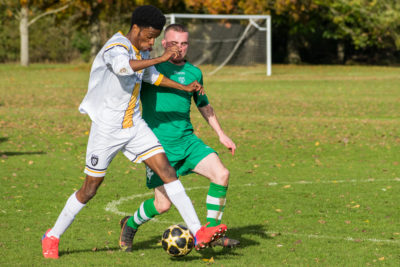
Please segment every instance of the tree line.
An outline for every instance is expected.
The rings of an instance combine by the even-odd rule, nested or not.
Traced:
[[[2,49],[0,49],[0,62],[15,62],[20,61],[22,65],[27,65],[31,62],[62,62],[89,61],[112,34],[119,30],[126,33],[129,29],[131,13],[137,5],[150,4],[157,6],[166,14],[171,13],[238,14],[269,14],[272,18],[272,42],[274,63],[348,64],[355,63],[380,64],[398,64],[400,60],[400,1],[396,0],[223,0],[94,0],[0,0],[0,40]]]

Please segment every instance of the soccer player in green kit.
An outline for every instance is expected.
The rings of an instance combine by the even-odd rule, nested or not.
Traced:
[[[172,88],[160,87],[156,90],[151,84],[143,83],[141,97],[143,112],[143,118],[155,134],[161,143],[171,164],[175,168],[178,177],[194,172],[210,179],[210,185],[206,200],[207,212],[207,226],[211,227],[220,224],[225,207],[229,176],[229,171],[223,165],[216,152],[195,135],[190,119],[190,107],[192,98],[202,115],[218,135],[220,142],[230,150],[233,156],[237,145],[223,132],[213,109],[205,95],[180,91]],[[168,61],[154,66],[167,77],[182,84],[188,84],[194,81],[203,83],[201,70],[185,60],[189,44],[188,40],[189,34],[185,27],[179,24],[171,24],[165,30],[162,44],[165,49],[173,44],[179,47],[179,55],[172,58]],[[126,216],[121,221],[121,241],[132,246],[134,236],[139,226],[156,216],[169,210],[171,203],[164,188],[162,180],[157,174],[147,167],[147,186],[154,189],[155,197],[143,202],[133,216]],[[225,236],[211,244],[211,246],[236,247],[240,242]]]

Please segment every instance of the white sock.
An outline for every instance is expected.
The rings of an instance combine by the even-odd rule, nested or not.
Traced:
[[[201,227],[201,225],[197,215],[190,199],[187,195],[183,186],[179,179],[175,181],[171,182],[164,185],[165,190],[169,198],[178,210],[192,234],[195,235]]]
[[[47,235],[48,236],[53,236],[57,238],[61,238],[60,237],[67,229],[72,223],[73,222],[75,217],[86,204],[81,204],[76,197],[76,192],[74,192],[69,198],[67,201],[65,206],[61,212],[55,224],[52,229],[51,229]]]

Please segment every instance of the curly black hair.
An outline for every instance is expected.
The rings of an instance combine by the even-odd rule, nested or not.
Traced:
[[[166,19],[162,12],[157,7],[150,5],[145,5],[137,7],[134,11],[133,11],[131,19],[131,29],[135,23],[138,27],[151,27],[158,30],[162,30],[166,22]]]

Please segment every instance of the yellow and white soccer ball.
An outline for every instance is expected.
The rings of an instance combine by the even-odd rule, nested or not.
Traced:
[[[189,230],[185,226],[181,225],[173,225],[164,231],[162,238],[162,246],[165,251],[171,256],[176,257],[181,257],[186,255],[191,252],[194,246],[194,239],[192,235]]]

